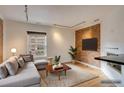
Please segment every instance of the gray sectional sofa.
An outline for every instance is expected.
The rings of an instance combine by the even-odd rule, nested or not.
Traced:
[[[18,68],[18,70],[16,74],[14,75],[8,75],[6,78],[0,79],[0,87],[40,87],[41,83],[40,85],[41,80],[39,72],[38,73],[36,66],[35,68],[34,62],[26,62],[23,68]]]

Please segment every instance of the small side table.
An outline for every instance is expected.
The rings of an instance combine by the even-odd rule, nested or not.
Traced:
[[[47,58],[49,62],[47,63],[52,64],[53,60],[53,57],[49,57]]]

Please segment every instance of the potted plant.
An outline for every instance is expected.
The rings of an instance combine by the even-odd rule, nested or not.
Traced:
[[[70,47],[69,52],[68,52],[70,55],[72,59],[72,63],[75,63],[76,56],[77,48],[75,48],[71,46]]]
[[[61,56],[55,56],[54,61],[53,68],[59,67],[60,64],[61,66],[60,60]]]

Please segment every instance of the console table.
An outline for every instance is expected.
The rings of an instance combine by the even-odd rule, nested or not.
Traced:
[[[96,60],[100,60],[112,63],[121,64],[119,65],[124,65],[124,54],[120,54],[116,56],[107,56],[95,57]]]

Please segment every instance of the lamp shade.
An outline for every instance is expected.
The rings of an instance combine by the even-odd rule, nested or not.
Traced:
[[[12,48],[11,51],[12,53],[16,53],[16,48]]]

